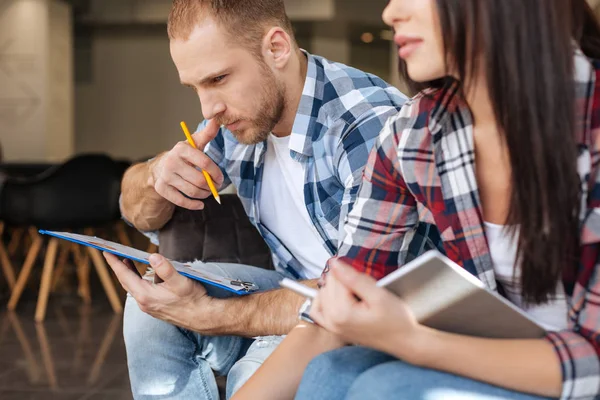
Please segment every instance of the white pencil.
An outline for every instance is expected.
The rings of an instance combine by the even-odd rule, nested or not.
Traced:
[[[285,278],[279,283],[283,287],[289,289],[307,298],[312,299],[316,297],[318,291],[305,285],[293,280]]]

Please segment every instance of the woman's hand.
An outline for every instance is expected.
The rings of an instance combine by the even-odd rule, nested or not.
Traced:
[[[339,260],[333,260],[329,274],[326,278],[326,283],[314,300],[310,314],[314,321],[329,331],[338,335],[349,343],[362,345],[393,354],[409,362],[418,355],[419,343],[423,342],[426,329],[421,326],[403,301],[398,297],[387,290],[376,286],[376,281],[372,278],[356,271]]]

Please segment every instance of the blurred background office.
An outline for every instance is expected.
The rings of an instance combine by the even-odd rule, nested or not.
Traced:
[[[168,149],[181,138],[178,122],[183,119],[194,125],[202,119],[199,103],[193,92],[179,85],[177,73],[170,58],[165,26],[171,2],[167,0],[1,0],[0,5],[0,137],[6,161],[20,161],[57,162],[80,152],[105,152],[113,157],[138,159]],[[285,5],[294,23],[299,44],[310,52],[372,72],[387,80],[394,80],[395,53],[391,33],[380,21],[386,0],[288,0]]]
[[[192,127],[203,119],[196,94],[180,85],[177,72],[170,58],[166,26],[171,0],[0,0],[0,355],[0,399],[131,399],[121,331],[124,293],[97,252],[44,237],[36,233],[39,228],[74,231],[101,236],[153,252],[158,249],[118,218],[119,181],[127,166],[171,148],[184,138],[178,124],[183,119]],[[387,0],[284,0],[300,46],[310,52],[371,72],[403,89],[397,73],[397,52],[392,33],[380,20]],[[231,214],[244,214],[238,205],[231,208]],[[600,12],[600,0],[590,0],[591,5]],[[236,229],[249,229],[253,227],[235,222]]]

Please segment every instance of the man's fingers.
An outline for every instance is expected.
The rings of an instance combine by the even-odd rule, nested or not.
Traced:
[[[206,145],[216,137],[219,131],[220,127],[215,121],[214,119],[208,121],[208,125],[202,130],[193,134],[192,136],[196,145],[199,150],[204,151]]]
[[[135,273],[141,278],[142,278],[142,276],[137,268],[133,262],[129,259],[126,258],[122,260],[123,264],[125,264],[131,271]]]
[[[148,282],[142,279],[139,275],[132,271],[121,261],[115,255],[105,252],[104,251],[103,255],[109,265],[114,272],[124,289],[131,294],[134,298],[143,291]]]
[[[156,188],[157,193],[167,200],[175,205],[186,209],[193,210],[200,210],[204,209],[204,205],[203,201],[190,199],[186,197],[178,190],[171,186],[164,184],[159,184]]]
[[[209,187],[201,170],[182,159],[181,160],[181,165],[171,173],[175,174],[196,187],[203,189],[209,190]]]
[[[173,179],[171,184],[174,188],[178,190],[187,197],[193,199],[200,200],[205,199],[211,195],[211,193],[207,186],[206,188],[196,186],[180,177],[176,178],[178,179]]]
[[[152,254],[149,259],[151,265],[155,273],[165,282],[171,284],[176,283],[179,281],[188,279],[178,273],[178,272],[169,261],[159,254]]]
[[[214,182],[217,187],[221,186],[224,180],[223,174],[221,170],[212,159],[202,152],[198,150],[194,149],[190,147],[190,148],[183,152],[181,155],[184,161],[200,169],[206,171],[210,175]]]

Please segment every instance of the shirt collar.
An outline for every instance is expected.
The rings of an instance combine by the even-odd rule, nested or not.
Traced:
[[[322,102],[325,83],[325,75],[322,63],[313,56],[304,50],[301,51],[307,58],[307,73],[301,99],[299,105],[292,129],[289,145],[293,157],[298,160],[313,156],[313,136],[316,131],[316,127],[318,114]]]

